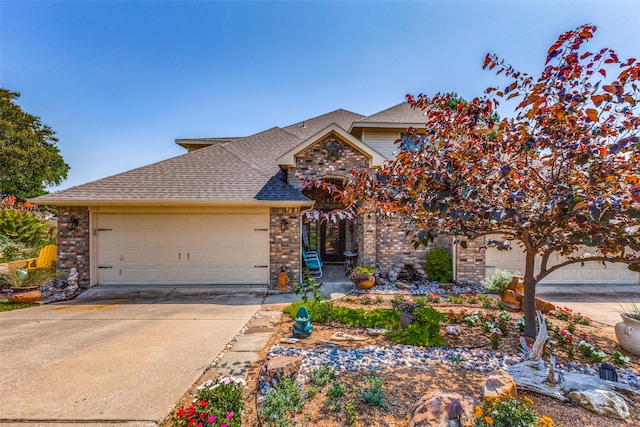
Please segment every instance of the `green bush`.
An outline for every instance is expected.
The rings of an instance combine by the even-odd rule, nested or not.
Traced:
[[[415,310],[414,315],[417,319],[405,329],[397,329],[389,333],[387,337],[394,342],[411,345],[430,347],[444,347],[444,337],[440,333],[440,322],[444,319],[444,315],[431,307],[420,307]]]
[[[449,253],[443,247],[437,247],[432,249],[427,253],[426,262],[426,272],[429,279],[443,283],[451,282],[453,278],[452,269],[452,262]]]
[[[335,321],[352,326],[359,326],[367,328],[380,327],[378,328],[393,329],[399,327],[399,312],[395,310],[379,308],[368,312],[361,308],[355,309],[339,306],[335,306],[329,302],[309,301],[307,303],[299,302],[294,303],[286,307],[283,311],[292,318],[294,318],[299,307],[303,305],[307,308],[312,323],[328,323]]]
[[[47,241],[47,232],[48,226],[47,221],[39,217],[35,212],[22,210],[3,205],[0,211],[0,234],[7,236],[14,242],[23,244],[29,246],[42,247]]]
[[[475,409],[475,427],[532,427],[546,425],[554,426],[551,418],[545,416],[541,417],[536,412],[530,399],[525,397],[522,401],[508,396],[503,398],[489,398],[484,401],[482,407],[478,406]]]
[[[503,293],[507,286],[511,281],[514,275],[520,275],[519,272],[512,273],[506,270],[496,269],[493,275],[488,279],[481,281],[481,284],[491,293],[499,295]]]

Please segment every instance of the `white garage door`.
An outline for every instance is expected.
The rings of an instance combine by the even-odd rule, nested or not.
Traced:
[[[99,213],[96,218],[97,283],[113,285],[120,284],[268,284],[269,245],[268,214],[263,213],[219,214],[137,214]]]
[[[583,267],[580,263],[571,264],[553,272],[539,283],[546,284],[611,284],[615,285],[632,284],[640,284],[640,273],[629,270],[625,264],[617,263],[608,263],[604,264],[597,262],[585,262]],[[512,272],[518,271],[524,275],[525,261],[525,256],[520,247],[514,242],[511,250],[499,250],[494,247],[486,248],[486,274],[489,278],[496,268]],[[553,255],[549,262],[550,266],[563,262],[565,257]],[[582,255],[589,253],[590,248],[585,248],[575,255]],[[540,265],[540,257],[536,257],[536,266]]]

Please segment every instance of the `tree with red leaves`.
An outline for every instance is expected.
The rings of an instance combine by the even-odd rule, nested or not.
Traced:
[[[407,96],[408,103],[425,112],[426,132],[410,129],[410,145],[405,137],[396,157],[374,175],[370,170],[355,171],[341,195],[349,213],[375,212],[401,218],[419,243],[426,244],[442,233],[456,236],[463,242],[490,234],[498,234],[519,244],[526,255],[524,278],[525,335],[536,335],[535,308],[534,304],[536,284],[554,271],[573,263],[598,262],[625,262],[631,270],[640,271],[640,136],[639,93],[640,65],[634,58],[621,61],[613,50],[606,48],[594,53],[587,51],[585,44],[597,30],[595,26],[583,25],[560,36],[548,51],[545,68],[537,79],[518,71],[493,55],[487,55],[483,67],[507,78],[506,86],[488,88],[483,96],[464,103],[453,94]],[[513,118],[497,118],[493,111],[503,99],[519,101]],[[577,255],[579,247],[594,247],[595,253],[589,257]],[[551,255],[560,253],[566,260],[554,266],[549,263]]]

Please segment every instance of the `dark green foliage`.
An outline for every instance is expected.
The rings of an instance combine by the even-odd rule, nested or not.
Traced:
[[[412,345],[433,347],[434,346],[440,347],[444,346],[444,340],[440,333],[440,322],[444,319],[443,315],[432,307],[425,307],[424,303],[418,303],[415,311],[416,321],[404,330],[400,330],[400,311],[391,309],[377,309],[367,312],[363,309],[355,309],[339,306],[335,306],[329,302],[322,302],[310,301],[304,305],[308,308],[312,323],[328,323],[336,321],[347,325],[368,328],[378,327],[393,331],[386,335],[394,342]],[[284,312],[293,318],[302,302],[296,302],[285,308]]]
[[[307,307],[312,323],[327,323],[335,321],[352,326],[359,326],[367,328],[378,327],[380,328],[391,329],[399,327],[399,314],[396,310],[386,309],[377,309],[367,312],[363,309],[355,309],[339,306],[335,306],[329,302],[308,301],[305,305]],[[293,318],[299,306],[304,304],[301,302],[296,302],[285,308],[284,312]]]
[[[20,94],[0,87],[0,196],[14,195],[20,200],[45,194],[46,185],[59,185],[67,176],[69,167],[64,161],[59,150],[56,146],[57,140],[55,133],[49,126],[42,124],[40,118],[24,112],[14,101]]]
[[[452,262],[449,254],[443,247],[437,247],[432,249],[427,253],[426,262],[426,272],[429,279],[444,283],[452,282]]]
[[[405,329],[397,329],[386,336],[394,342],[412,345],[430,347],[444,347],[444,339],[440,332],[440,323],[444,318],[443,314],[431,307],[420,307],[413,313],[417,319]]]

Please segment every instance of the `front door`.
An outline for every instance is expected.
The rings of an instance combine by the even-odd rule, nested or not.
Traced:
[[[325,262],[344,262],[345,258],[344,253],[346,249],[346,220],[341,220],[337,222],[325,221],[320,224],[320,257]]]

